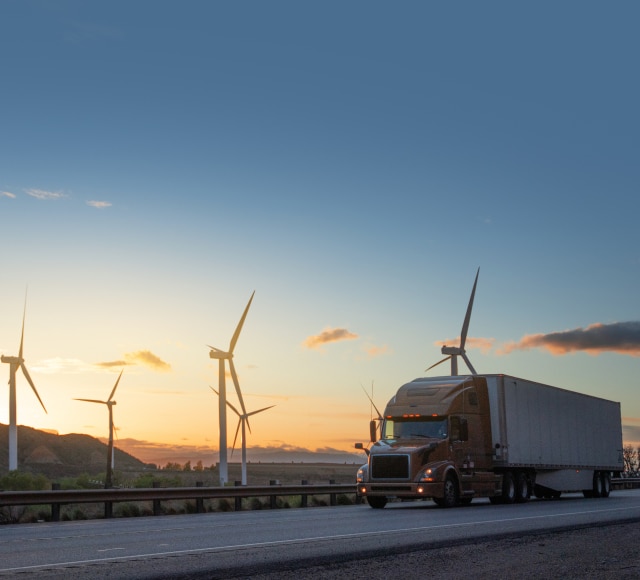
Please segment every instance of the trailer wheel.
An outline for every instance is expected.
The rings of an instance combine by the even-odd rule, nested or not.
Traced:
[[[518,503],[524,503],[530,500],[531,494],[531,487],[529,478],[527,472],[521,471],[516,473],[515,478],[515,493],[516,491],[515,500]]]
[[[503,474],[502,499],[502,503],[511,504],[515,502],[516,496],[516,486],[513,473],[508,471]]]
[[[611,488],[611,484],[610,475],[608,472],[601,472],[600,476],[601,482],[601,498],[605,498],[609,497]]]
[[[459,492],[457,483],[455,477],[451,475],[447,475],[444,484],[444,495],[440,503],[437,504],[441,507],[446,508],[456,507],[459,502]]]
[[[367,496],[367,501],[370,506],[375,509],[382,509],[386,506],[387,502],[387,498],[383,496]]]

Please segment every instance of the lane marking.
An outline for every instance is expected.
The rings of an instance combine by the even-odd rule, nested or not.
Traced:
[[[588,510],[577,512],[568,512],[538,516],[531,516],[480,521],[396,529],[312,537],[222,546],[160,552],[142,553],[133,555],[61,562],[9,568],[0,568],[0,573],[32,570],[46,568],[56,568],[101,563],[112,561],[126,561],[130,560],[204,553],[211,553],[238,550],[243,550],[313,542],[343,540],[357,538],[426,531],[433,530],[514,522],[537,519],[541,520],[561,517],[589,515],[600,513],[629,512],[629,506],[620,508],[601,510]]]

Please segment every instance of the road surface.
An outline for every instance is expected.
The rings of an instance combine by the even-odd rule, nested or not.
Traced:
[[[132,578],[149,579],[172,578],[224,578],[253,576],[278,570],[387,556],[392,557],[420,550],[457,546],[499,538],[517,538],[542,532],[581,528],[594,528],[614,522],[640,521],[640,490],[620,490],[605,499],[585,499],[580,495],[568,495],[556,500],[536,500],[520,505],[490,505],[488,501],[478,500],[466,508],[440,509],[430,502],[391,503],[383,510],[374,510],[365,505],[252,511],[68,522],[12,525],[0,527],[0,576],[55,578]]]

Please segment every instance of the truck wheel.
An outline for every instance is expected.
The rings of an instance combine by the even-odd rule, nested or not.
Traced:
[[[378,496],[368,496],[367,499],[368,503],[372,508],[377,509],[382,509],[386,506],[387,502],[387,498],[383,496],[382,497]]]
[[[515,478],[515,493],[516,491],[515,500],[518,503],[525,503],[530,499],[531,495],[531,487],[529,478],[527,473],[523,471],[516,473]]]
[[[445,508],[449,508],[457,506],[459,502],[459,492],[456,480],[452,475],[448,475],[445,480],[444,485],[444,495],[441,501],[440,506]]]
[[[609,497],[611,488],[611,484],[610,475],[608,472],[601,472],[600,476],[601,482],[601,498],[605,498]]]
[[[502,497],[502,503],[507,504],[511,504],[515,502],[516,496],[516,486],[513,473],[511,472],[505,472],[503,476]]]
[[[602,482],[601,473],[596,471],[593,476],[592,497],[597,498],[602,497]]]

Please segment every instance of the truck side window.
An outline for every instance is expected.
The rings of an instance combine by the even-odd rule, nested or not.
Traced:
[[[451,425],[451,441],[468,441],[468,424],[466,419],[455,416],[450,417]]]

